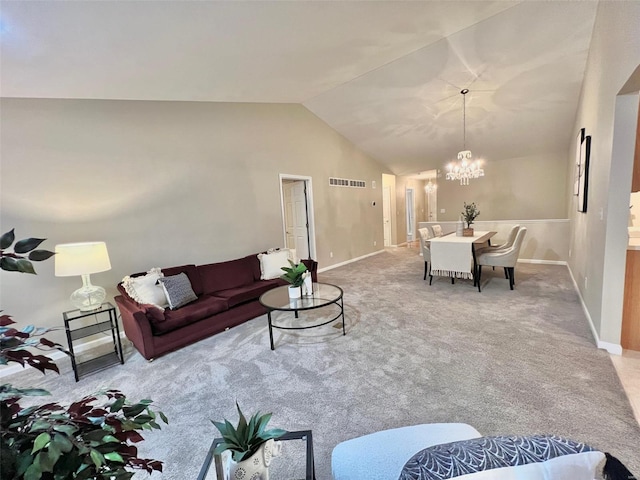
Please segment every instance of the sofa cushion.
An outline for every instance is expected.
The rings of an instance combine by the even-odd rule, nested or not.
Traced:
[[[124,277],[121,284],[128,296],[136,302],[140,304],[144,304],[153,305],[159,309],[163,309],[168,306],[167,298],[161,286],[156,283],[163,275],[159,268],[152,268],[145,274],[134,276],[128,276]]]
[[[595,471],[599,463],[605,458],[604,454],[585,444],[553,435],[534,435],[530,436],[506,436],[484,437],[436,445],[424,449],[414,455],[405,465],[398,480],[446,480],[451,479],[468,480],[507,480],[515,478],[523,478],[591,480],[595,477]]]
[[[260,280],[266,280],[276,279],[285,273],[281,267],[290,267],[290,254],[289,250],[284,249],[282,250],[274,251],[273,253],[259,254],[258,257],[260,264],[261,273]]]
[[[185,273],[189,279],[192,288],[195,294],[199,296],[203,294],[203,287],[199,272],[197,268],[194,264],[188,264],[180,266],[165,268],[161,269],[165,276],[171,276],[176,275],[180,273]]]
[[[159,278],[158,280],[164,291],[171,310],[175,310],[185,305],[194,301],[198,298],[195,294],[191,286],[191,284],[186,274],[183,272],[177,275],[167,276]]]
[[[208,295],[204,295],[197,300],[176,310],[171,310],[167,309],[163,312],[156,309],[147,309],[146,313],[153,330],[154,334],[163,334],[206,318],[229,309],[225,299]],[[215,319],[210,320],[215,322]]]
[[[257,300],[263,293],[276,287],[285,284],[285,282],[277,279],[274,280],[258,281],[249,285],[218,291],[214,294],[217,296],[227,300],[229,308],[242,303],[253,300]]]
[[[197,267],[202,282],[204,294],[209,294],[223,290],[230,289],[252,284],[254,282],[252,268],[251,264],[247,257],[224,262],[201,265]]]

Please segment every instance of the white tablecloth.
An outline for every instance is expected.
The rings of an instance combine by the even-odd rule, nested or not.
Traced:
[[[471,279],[473,278],[473,266],[472,243],[485,241],[492,236],[495,232],[481,231],[475,231],[473,236],[467,237],[459,237],[454,234],[450,234],[442,237],[438,237],[430,239],[431,247],[431,275]]]

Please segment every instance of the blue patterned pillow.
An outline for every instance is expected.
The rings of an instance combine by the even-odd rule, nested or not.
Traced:
[[[505,478],[514,478],[511,469],[501,472],[494,469],[503,469],[507,467],[521,468],[524,478],[551,478],[579,480],[594,480],[596,467],[605,456],[602,452],[597,451],[588,445],[553,435],[536,435],[532,436],[506,436],[484,437],[432,446],[419,452],[406,462],[398,480],[445,480],[462,476],[466,479],[476,478],[499,479],[501,473],[505,473]]]

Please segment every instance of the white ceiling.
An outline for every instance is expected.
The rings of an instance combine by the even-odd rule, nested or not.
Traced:
[[[462,87],[471,89],[467,97],[467,146],[488,161],[568,151],[596,10],[597,2],[533,1],[220,1],[2,1],[0,5],[0,94],[5,97],[161,100],[236,102],[300,103],[397,174],[410,174],[442,166],[462,148]]]

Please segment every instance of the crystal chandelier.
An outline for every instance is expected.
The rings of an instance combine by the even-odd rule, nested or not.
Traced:
[[[425,186],[425,191],[427,194],[435,192],[437,189],[437,185],[432,182],[430,178]]]
[[[470,91],[465,88],[460,92],[463,96],[463,150],[457,153],[457,162],[451,162],[447,167],[446,179],[455,181],[459,180],[461,185],[469,185],[469,180],[473,178],[475,179],[484,176],[484,170],[482,169],[480,160],[474,161],[471,151],[466,149],[466,95]]]

